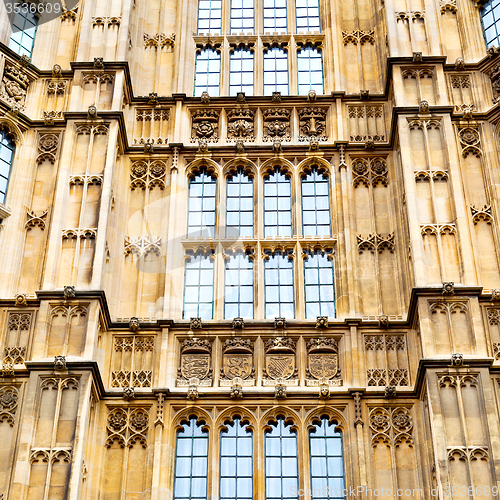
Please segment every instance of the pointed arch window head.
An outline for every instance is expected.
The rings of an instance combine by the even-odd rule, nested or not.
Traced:
[[[225,264],[225,292],[224,297],[225,303],[224,308],[224,318],[229,319],[237,317],[252,319],[254,315],[253,305],[254,301],[254,263],[249,257],[242,252],[237,252],[236,254],[227,258]]]
[[[282,317],[290,319],[294,318],[294,289],[293,262],[287,255],[280,252],[276,252],[264,260],[264,276],[265,298],[265,318],[270,319],[278,317]]]
[[[200,174],[190,179],[189,184],[188,217],[188,237],[214,237],[215,233],[216,217],[216,206],[217,184],[216,179],[207,174],[204,170]]]
[[[188,319],[192,317],[199,317],[203,319],[213,319],[213,298],[214,276],[214,264],[211,258],[202,254],[198,254],[187,259],[185,266],[185,280],[184,299],[183,318]]]
[[[329,189],[329,179],[327,175],[318,173],[318,170],[315,166],[309,174],[304,174],[301,180],[303,236],[331,236],[330,202]]]
[[[19,12],[15,13],[12,26],[12,31],[8,46],[15,52],[20,55],[24,55],[31,57],[33,49],[36,31],[38,24],[38,18],[30,10],[30,3],[26,2],[17,5],[20,7]]]
[[[229,94],[232,96],[236,96],[238,92],[244,92],[248,96],[254,96],[254,54],[249,50],[243,49],[239,49],[233,51],[230,55],[230,69]]]
[[[267,174],[264,178],[264,237],[277,236],[292,237],[292,217],[291,194],[291,182],[290,178],[281,173],[277,166],[272,174]]]
[[[254,19],[255,15],[254,10],[254,0],[231,0],[231,34],[248,33],[254,33]]]
[[[212,49],[205,49],[196,54],[195,82],[195,88],[194,95],[198,97],[201,96],[204,91],[208,92],[210,96],[216,97],[220,95],[220,76],[221,60],[220,53]]]
[[[11,169],[15,151],[15,146],[7,131],[4,128],[0,133],[0,203],[5,203],[6,196]]]
[[[500,0],[488,0],[483,6],[481,13],[481,19],[487,47],[498,46],[500,45]]]
[[[298,91],[299,95],[307,95],[310,90],[313,90],[320,95],[324,93],[323,86],[323,72],[322,53],[317,49],[311,46],[307,46],[298,51],[297,56],[298,78]]]
[[[264,53],[263,62],[264,95],[272,95],[273,92],[280,92],[284,95],[288,95],[289,91],[288,80],[288,54],[282,49],[276,47],[269,49]]]
[[[321,499],[325,500],[340,500],[345,498],[342,493],[345,487],[345,481],[344,464],[342,440],[342,433],[336,429],[336,425],[330,422],[327,417],[322,417],[321,423],[317,424],[310,432],[309,438],[310,442],[311,498],[311,500]]]
[[[266,430],[265,437],[265,496],[266,500],[285,500],[298,499],[298,459],[297,436],[295,431],[291,429],[291,425],[286,423],[283,417],[279,417],[275,424],[270,424],[271,430]]]
[[[182,430],[178,431],[176,442],[176,454],[174,488],[174,500],[205,500],[207,496],[208,452],[208,432],[204,431],[200,425],[198,425],[197,419],[193,417],[188,423],[184,424]]]
[[[253,179],[245,174],[242,168],[239,168],[236,174],[228,177],[226,184],[227,193],[226,204],[226,228],[227,226],[226,238],[253,237],[254,233],[254,184]]]
[[[221,33],[222,23],[222,0],[199,0],[198,9],[198,35],[204,33],[217,34]]]
[[[263,17],[264,33],[268,32],[273,33],[287,33],[287,0],[263,0]]]
[[[334,318],[336,314],[335,307],[334,276],[333,261],[329,256],[318,251],[313,253],[307,253],[304,262],[305,295],[306,309],[306,319],[313,319],[319,316],[326,316],[330,318]]]
[[[253,440],[252,433],[248,428],[248,426],[242,423],[240,418],[235,418],[233,424],[227,424],[227,430],[221,431],[220,446],[220,494],[219,496],[221,500],[249,500],[253,498]]]
[[[320,21],[319,0],[296,0],[296,33],[319,32],[321,31],[320,25]]]

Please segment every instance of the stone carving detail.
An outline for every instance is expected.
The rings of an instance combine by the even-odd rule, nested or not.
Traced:
[[[494,96],[493,100],[494,104],[500,100],[500,64],[498,64],[492,68],[489,72],[488,75],[491,81]],[[488,50],[494,49],[493,47]]]
[[[99,27],[103,28],[105,27],[110,28],[119,27],[121,23],[121,17],[119,16],[107,17],[109,16],[101,16],[97,17],[92,17],[92,27],[94,28]]]
[[[405,441],[411,448],[414,444],[413,433],[413,423],[409,407],[393,407],[389,408],[381,407],[377,407],[370,410],[370,428],[372,439],[372,446],[375,447],[381,443],[385,444],[390,447],[393,446],[397,447]]]
[[[114,356],[116,360],[120,360],[119,369],[111,371],[111,387],[152,387],[152,366],[153,362],[152,358],[155,346],[155,336],[115,336],[114,341]]]
[[[87,240],[95,239],[97,231],[97,228],[76,228],[74,229],[69,229],[63,230],[62,237],[63,240],[68,239],[80,240],[84,240],[89,239]]]
[[[244,319],[240,317],[237,317],[233,319],[232,324],[232,329],[243,329],[245,325],[244,324]]]
[[[445,374],[438,377],[438,383],[439,387],[464,387],[468,385],[472,387],[478,385],[478,375],[476,374],[466,373],[468,374],[460,375]]]
[[[70,298],[75,298],[76,296],[76,290],[74,286],[64,286],[63,293],[64,299],[67,300]]]
[[[221,371],[221,386],[235,385],[246,386],[253,386],[255,382],[254,377],[255,371],[253,359],[253,352],[254,348],[251,340],[238,337],[225,340],[222,349],[223,357]]]
[[[451,357],[451,365],[454,366],[463,366],[464,363],[463,354],[459,353],[453,353]]]
[[[276,317],[274,320],[274,328],[277,329],[285,329],[286,327],[286,318],[282,317]]]
[[[13,377],[15,376],[14,365],[10,363],[3,363],[2,366],[0,375],[3,377]]]
[[[137,331],[140,327],[140,323],[138,318],[136,317],[131,317],[129,323],[129,330],[133,331],[133,332]]]
[[[290,122],[291,110],[284,108],[273,108],[269,109],[263,110],[263,141],[273,141],[277,140],[286,142],[291,140]]]
[[[319,141],[325,141],[328,139],[328,135],[326,127],[326,121],[327,109],[315,107],[313,108],[303,108],[298,110],[299,122],[299,141],[310,141],[311,139],[315,139]]]
[[[232,141],[243,140],[252,142],[255,141],[254,128],[254,119],[255,113],[249,109],[243,108],[231,109],[227,114],[227,119],[228,123],[227,128],[227,140]]]
[[[367,386],[387,386],[387,371],[384,369],[367,369]]]
[[[20,364],[24,363],[26,356],[26,347],[21,347],[16,346],[16,347],[4,347],[4,353],[2,362],[5,364]]]
[[[487,314],[488,320],[490,325],[500,325],[500,309],[496,308],[488,308],[487,310]]]
[[[307,342],[306,347],[307,351],[306,384],[309,386],[327,385],[338,386],[342,386],[341,371],[339,367],[338,344],[338,340],[325,337],[318,337]]]
[[[491,292],[491,299],[492,301],[496,301],[500,300],[500,289],[492,289]]]
[[[455,291],[454,282],[443,282],[442,290],[442,294],[445,295],[453,295]]]
[[[157,33],[151,36],[148,34],[144,33],[144,48],[154,48],[158,49],[158,48],[162,49],[166,47],[173,50],[175,45],[175,38],[176,36],[174,32],[170,37],[162,33]]]
[[[67,364],[66,357],[61,355],[62,356],[55,356],[54,363],[54,369],[57,370],[66,370],[67,368]]]
[[[136,130],[134,134],[134,144],[140,145],[151,144],[164,145],[168,144],[168,122],[170,118],[170,108],[138,108],[136,111]]]
[[[448,448],[447,453],[447,457],[449,461],[457,460],[471,462],[479,460],[483,460],[488,461],[490,457],[489,458],[488,448],[484,447],[465,447],[452,447]]]
[[[342,31],[342,35],[344,46],[345,46],[349,43],[356,45],[360,44],[361,45],[368,43],[374,45],[375,41],[374,30],[362,31],[364,30],[355,30],[350,32],[346,31]]]
[[[29,462],[31,464],[39,463],[40,462],[53,464],[56,463],[61,463],[61,462],[69,464],[71,462],[72,450],[71,448],[61,447],[56,447],[52,448],[32,448],[30,453]]]
[[[125,236],[124,243],[124,254],[129,255],[131,254],[141,258],[149,254],[153,254],[160,257],[161,251],[161,236],[155,236],[145,235],[138,237],[131,237]]]
[[[383,158],[376,157],[374,158],[357,158],[352,160],[353,187],[357,187],[361,184],[367,187],[371,186],[376,187],[379,183],[385,187],[388,185],[388,170],[386,160]]]
[[[457,10],[457,0],[440,0],[440,10],[441,14],[446,14],[444,13],[449,12],[455,14],[456,14]]]
[[[28,295],[19,293],[15,295],[15,303],[14,305],[19,307],[20,306],[26,306],[28,305],[27,300],[27,296]]]
[[[49,80],[47,83],[47,95],[51,95],[60,96],[64,95],[66,90],[67,82],[63,80],[64,81],[58,80]]]
[[[354,424],[355,426],[359,425],[363,426],[364,422],[362,416],[362,410],[361,399],[362,393],[360,392],[354,392],[353,394],[354,398],[355,414],[355,420]]]
[[[361,142],[370,143],[386,141],[385,130],[385,125],[382,105],[364,105],[362,106],[357,105],[353,106],[348,106],[348,111],[350,138],[350,142]]]
[[[406,343],[404,335],[365,335],[364,340],[365,346],[365,350],[406,350]]]
[[[188,388],[187,395],[187,399],[193,401],[199,398],[199,393],[198,389],[196,385],[189,385]]]
[[[22,68],[18,68],[6,62],[3,77],[0,87],[0,98],[5,101],[8,105],[16,111],[19,111],[24,109],[28,87],[30,83],[30,80],[28,76]]]
[[[477,208],[473,205],[470,206],[472,215],[472,219],[475,226],[478,222],[485,222],[490,225],[493,221],[491,205],[485,205],[481,208]]]
[[[5,422],[9,424],[12,428],[15,421],[15,417],[18,406],[19,392],[17,388],[12,386],[0,386],[0,425]]]
[[[392,385],[389,385],[385,387],[384,398],[389,399],[394,398],[397,396],[397,392],[396,387]]]
[[[296,364],[295,354],[296,350],[296,344],[293,339],[286,337],[276,337],[267,340],[265,343],[265,364],[263,378],[263,382],[264,386],[288,385],[298,385],[298,381],[297,377],[298,371]]]
[[[218,124],[219,120],[219,111],[206,108],[194,111],[193,110],[192,119],[192,123],[191,142],[195,142],[200,140],[204,140],[207,142],[217,142],[219,139],[219,128]]]
[[[201,317],[191,317],[190,320],[190,330],[202,329],[202,322]]]
[[[59,143],[59,134],[50,133],[48,134],[40,134],[38,142],[38,154],[36,159],[36,163],[39,164],[46,160],[53,164],[55,163],[57,151]]]
[[[383,250],[388,250],[392,253],[394,253],[394,233],[383,235],[377,233],[373,233],[368,235],[368,236],[356,235],[357,240],[358,252],[361,253],[366,250],[369,250],[372,254],[376,251],[381,254]]]
[[[49,126],[54,125],[54,120],[59,119],[63,119],[63,115],[62,111],[43,111],[43,113],[42,117],[44,121],[44,125]]]
[[[315,328],[319,329],[328,328],[328,316],[317,316],[316,319],[316,323]]]
[[[209,341],[196,338],[190,338],[183,341],[181,347],[180,366],[178,370],[177,386],[181,387],[198,386],[212,386],[212,380],[211,356],[212,348]]]
[[[493,352],[495,360],[496,360],[500,359],[500,343],[493,343]]]
[[[29,210],[27,212],[27,220],[25,224],[25,227],[28,231],[36,226],[40,227],[41,231],[45,229],[46,218],[48,214],[48,210],[43,211],[37,214],[33,211]]]
[[[287,386],[280,383],[275,385],[275,398],[280,399],[285,399],[287,396]]]
[[[122,448],[126,446],[132,448],[137,442],[145,449],[148,443],[149,414],[147,408],[135,407],[131,408],[114,408],[109,411],[107,422],[107,438],[105,442],[105,447],[109,448],[116,441]]]
[[[150,161],[144,160],[140,160],[132,163],[130,176],[131,180],[130,186],[131,190],[140,189],[144,190],[146,189],[151,190],[158,186],[162,191],[165,187],[166,169],[166,162],[161,160],[156,160]]]
[[[459,128],[458,134],[463,157],[466,158],[470,154],[478,158],[482,155],[480,137],[478,129],[473,127],[466,127],[464,128]]]
[[[135,389],[132,387],[125,387],[123,390],[123,398],[127,400],[130,400],[135,398]]]
[[[240,385],[235,384],[231,386],[230,393],[230,397],[234,399],[239,399],[243,397],[243,390],[241,385]]]
[[[163,428],[164,422],[164,408],[165,396],[163,393],[159,393],[157,397],[157,413],[155,423],[154,425],[161,425]]]
[[[471,86],[470,76],[467,74],[463,75],[452,75],[450,78],[451,86],[454,88],[470,88]]]

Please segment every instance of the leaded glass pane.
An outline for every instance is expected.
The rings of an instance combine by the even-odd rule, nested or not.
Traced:
[[[321,32],[320,23],[319,0],[296,0],[296,33],[317,32]]]
[[[253,498],[253,482],[252,445],[253,441],[252,434],[246,425],[242,425],[240,418],[235,418],[233,424],[227,426],[227,431],[221,432],[220,449],[220,499],[233,499],[244,500]]]
[[[481,19],[482,23],[487,46],[489,48],[493,46],[500,46],[500,0],[490,0],[485,3],[481,11]]]
[[[8,184],[15,148],[15,146],[11,139],[7,137],[7,133],[5,131],[1,131],[0,134],[0,203],[5,203],[5,200]]]
[[[336,430],[335,425],[330,423],[327,417],[321,419],[321,424],[317,425],[310,433],[310,454],[311,486],[311,500],[319,499],[336,500],[344,499],[345,478],[344,473],[342,438],[341,432]]]
[[[311,319],[320,316],[335,317],[335,296],[333,274],[333,260],[329,259],[327,255],[316,252],[308,255],[304,262],[305,293],[306,311],[306,318]]]
[[[38,19],[29,9],[29,3],[22,3],[20,6],[19,12],[15,14],[13,22],[12,34],[9,43],[9,47],[15,52],[20,55],[24,55],[31,57],[33,49],[34,41],[38,23]]]
[[[199,0],[198,9],[198,34],[206,33],[217,34],[221,33],[222,5],[222,0]]]
[[[285,423],[283,418],[278,418],[276,423],[271,425],[272,430],[265,432],[265,492],[266,500],[275,500],[296,499],[299,497],[298,492],[298,469],[297,438],[296,433],[290,429],[290,425]]]
[[[214,265],[211,259],[202,255],[196,255],[187,260],[185,266],[185,277],[184,300],[183,318],[198,317],[205,319],[212,319],[213,315],[213,293],[214,271]]]
[[[273,48],[268,50],[264,53],[263,64],[264,90],[264,95],[272,95],[273,92],[280,92],[284,95],[288,95],[289,91],[288,84],[288,55],[284,50],[277,48]]]
[[[253,318],[253,302],[254,296],[253,273],[253,261],[248,258],[248,256],[238,252],[226,260],[225,265],[225,319],[237,317],[248,318]]]
[[[311,47],[307,47],[300,50],[297,55],[298,75],[298,91],[299,95],[307,95],[310,90],[314,90],[318,94],[323,94],[323,79],[322,54],[316,49]]]
[[[291,181],[285,175],[281,174],[279,168],[275,168],[274,174],[264,177],[264,236],[281,236],[290,237],[292,233],[291,189]]]
[[[277,251],[274,255],[270,255],[264,261],[265,308],[265,318],[270,319],[277,317],[284,317],[290,319],[294,317],[294,296],[293,273],[293,261],[288,258],[288,255],[284,255]]]
[[[287,0],[263,0],[263,12],[264,32],[268,32],[287,33]]]
[[[217,180],[203,172],[189,181],[188,218],[188,236],[196,236],[213,237],[215,232],[216,214],[216,194]]]
[[[244,92],[248,96],[254,95],[254,55],[250,50],[239,49],[241,50],[236,50],[230,54],[230,80],[229,84],[231,96],[236,96],[238,92]]]
[[[207,491],[208,451],[208,433],[202,430],[195,418],[191,418],[188,424],[184,424],[182,430],[177,433],[176,446],[175,478],[174,481],[174,500],[196,500],[206,499]]]
[[[319,175],[316,168],[311,173],[301,179],[302,197],[302,210],[303,236],[331,236],[329,190],[329,180],[327,176]]]
[[[201,96],[202,92],[207,91],[210,96],[219,96],[220,92],[220,55],[216,50],[206,49],[197,54],[196,58],[195,83],[194,96]]]
[[[231,0],[231,34],[246,33],[254,33],[254,0]]]

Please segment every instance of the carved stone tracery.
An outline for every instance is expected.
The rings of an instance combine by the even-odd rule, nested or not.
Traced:
[[[105,447],[108,448],[116,441],[122,448],[127,447],[133,447],[137,442],[145,449],[148,443],[149,413],[148,408],[134,407],[128,408],[115,408],[110,410],[107,421],[107,438],[105,442]]]
[[[352,161],[353,187],[357,187],[362,184],[367,187],[371,186],[375,187],[380,183],[383,187],[388,187],[388,168],[385,158],[377,157],[372,158],[368,157],[363,158],[354,158]]]
[[[403,407],[392,407],[388,408],[382,407],[377,407],[370,410],[370,428],[372,439],[372,446],[375,447],[381,443],[385,444],[390,447],[398,447],[404,442],[412,447],[414,443],[413,434],[413,422],[409,408]]]

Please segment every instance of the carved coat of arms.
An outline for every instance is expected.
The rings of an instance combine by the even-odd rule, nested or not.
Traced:
[[[253,385],[254,381],[253,344],[251,340],[237,337],[225,341],[222,348],[223,358],[221,372],[221,385],[229,385],[236,379],[241,379],[240,383],[246,382],[242,385]]]
[[[179,365],[177,384],[179,386],[188,386],[193,379],[197,380],[196,385],[211,385],[212,381],[211,356],[211,346],[209,341],[196,338],[191,338],[184,341],[181,346],[180,367]]]
[[[276,337],[265,342],[265,366],[264,381],[265,385],[273,385],[278,381],[288,381],[293,384],[297,381],[292,379],[296,378],[297,373],[295,352],[296,345],[294,340],[286,337]]]
[[[308,378],[307,385],[317,385],[321,383],[332,385],[341,385],[340,370],[338,360],[338,341],[335,339],[323,337],[310,340],[306,345],[308,356],[308,364],[306,371]]]

